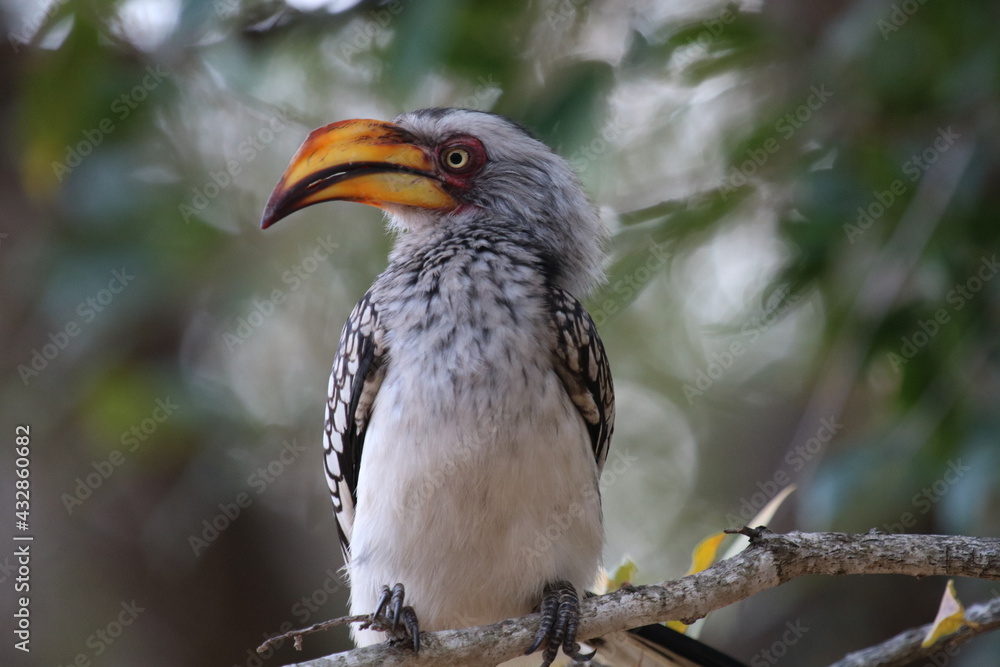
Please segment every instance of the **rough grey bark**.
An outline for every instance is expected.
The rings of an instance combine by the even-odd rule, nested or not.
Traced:
[[[752,538],[748,549],[701,572],[673,581],[629,588],[583,601],[578,637],[591,638],[652,623],[679,620],[690,623],[716,609],[724,607],[803,575],[899,574],[914,576],[945,576],[1000,580],[1000,539],[953,536],[885,534],[801,533],[776,534],[763,529],[743,529]],[[299,667],[345,667],[377,665],[488,667],[521,655],[530,643],[540,618],[534,614],[486,626],[422,634],[420,654],[416,655],[409,649],[384,643],[301,663]],[[879,647],[873,647],[861,662],[846,662],[862,652],[848,656],[837,667],[853,665],[897,665],[904,655],[917,656],[924,630],[917,629],[886,642],[880,651],[896,662],[879,662]],[[1000,622],[1000,600],[975,608],[976,620],[995,628]]]

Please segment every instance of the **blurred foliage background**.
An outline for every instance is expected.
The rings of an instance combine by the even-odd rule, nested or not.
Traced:
[[[931,532],[997,536],[1000,531],[1000,362],[998,358],[1000,174],[1000,6],[990,1],[838,0],[829,3],[543,0],[538,2],[290,0],[7,0],[0,5],[0,198],[0,283],[4,369],[0,400],[5,442],[12,446],[15,424],[30,424],[32,433],[33,649],[28,663],[4,641],[4,664],[72,664],[80,655],[98,665],[281,665],[348,647],[346,630],[307,638],[302,654],[287,645],[263,659],[252,652],[265,635],[343,614],[347,596],[318,446],[328,370],[345,316],[384,264],[389,243],[376,210],[347,203],[311,208],[263,234],[257,227],[263,202],[307,131],[345,117],[390,118],[400,111],[437,104],[495,110],[520,120],[571,160],[615,233],[608,283],[589,303],[608,346],[619,397],[618,428],[604,482],[609,567],[630,554],[643,582],[681,576],[698,539],[746,519],[792,481],[798,486],[772,523],[774,529]],[[822,664],[933,618],[945,582],[891,577],[801,580],[710,616],[701,638],[751,664]],[[962,647],[951,665],[993,664],[1000,642],[989,636]],[[998,593],[985,582],[959,581],[959,594],[968,605]],[[4,446],[3,517],[13,511],[11,446]],[[10,555],[4,563],[4,610],[12,604]],[[789,623],[807,630],[791,644],[781,639]]]

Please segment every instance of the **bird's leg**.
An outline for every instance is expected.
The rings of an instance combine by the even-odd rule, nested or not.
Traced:
[[[404,606],[405,590],[401,583],[397,583],[391,589],[386,585],[382,586],[379,604],[369,619],[361,626],[364,630],[368,628],[387,633],[391,639],[412,641],[413,652],[419,652],[419,626],[416,614],[411,606]]]
[[[545,588],[540,608],[542,619],[534,641],[525,654],[529,654],[544,646],[542,667],[548,667],[555,659],[561,646],[566,655],[574,661],[585,662],[593,658],[594,654],[581,654],[579,644],[575,641],[579,620],[579,600],[574,586],[567,581],[558,580],[549,584]]]

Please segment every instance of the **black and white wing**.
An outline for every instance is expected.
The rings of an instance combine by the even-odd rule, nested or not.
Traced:
[[[573,402],[586,422],[599,472],[605,463],[614,426],[615,412],[614,389],[605,350],[591,317],[579,302],[568,292],[555,288],[551,296],[552,316],[557,336],[555,347],[555,368]],[[588,643],[599,651],[593,665],[647,665],[654,667],[745,667],[743,664],[701,643],[662,625],[656,624],[598,638]]]
[[[384,331],[380,325],[379,316],[369,292],[358,303],[350,314],[342,333],[329,384],[324,437],[325,470],[337,520],[340,540],[346,563],[350,556],[349,550],[355,511],[358,477],[365,436],[374,400],[385,373],[386,356],[384,342]]]
[[[553,289],[551,300],[553,321],[557,335],[555,350],[555,368],[571,398],[587,425],[599,471],[604,467],[614,426],[615,412],[614,390],[605,349],[590,315],[572,295],[560,289]],[[601,637],[588,642],[599,653],[593,665],[647,665],[654,667],[746,667],[734,659],[665,626],[657,624]]]
[[[600,472],[607,457],[611,437],[614,429],[615,409],[614,389],[605,349],[590,315],[580,303],[569,293],[559,288],[553,288],[551,296],[552,317],[556,332],[555,357],[555,368],[571,398],[587,425],[595,458]]]

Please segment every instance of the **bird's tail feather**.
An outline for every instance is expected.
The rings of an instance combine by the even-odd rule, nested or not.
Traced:
[[[746,667],[744,664],[698,641],[658,623],[598,638],[588,643],[599,652],[591,663],[592,667]]]

